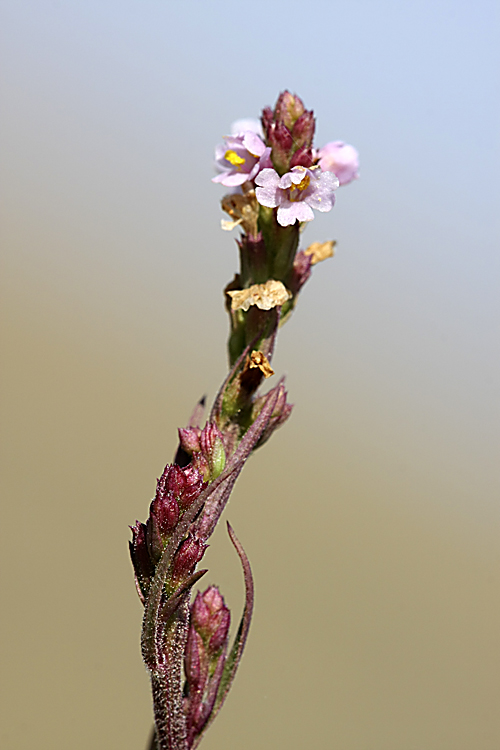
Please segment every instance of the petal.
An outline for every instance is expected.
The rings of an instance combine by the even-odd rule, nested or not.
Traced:
[[[329,171],[325,172],[321,172],[318,177],[318,186],[321,191],[329,191],[333,192],[335,190],[339,187],[339,180],[336,174],[332,172]]]
[[[291,179],[294,184],[298,184],[304,179],[305,175],[309,172],[309,176],[311,176],[311,171],[307,168],[301,165],[297,165],[291,169]]]
[[[249,131],[244,133],[242,144],[254,157],[260,157],[264,152],[266,147],[264,143],[260,137],[256,133]]]
[[[278,208],[277,217],[278,223],[282,226],[286,226],[293,225],[296,220],[294,209],[294,205],[288,201],[286,205],[283,205]]]
[[[280,188],[285,189],[287,189],[291,187],[292,183],[292,177],[291,173],[286,173],[281,177],[280,182]]]
[[[222,160],[224,159],[224,155],[226,152],[228,147],[226,143],[221,143],[216,146],[215,151],[215,158],[217,161]]]
[[[270,168],[266,168],[261,171],[258,175],[255,180],[256,185],[267,188],[272,187],[278,188],[280,182],[280,178],[278,174],[274,169]]]
[[[259,204],[269,208],[274,208],[281,204],[281,197],[279,193],[278,189],[271,187],[257,187],[255,191],[257,200]]]
[[[271,157],[271,147],[266,147],[265,150],[260,158],[259,163],[260,169],[269,168],[273,168]]]
[[[234,187],[242,185],[243,183],[247,181],[248,177],[247,173],[237,172],[226,172],[212,179],[213,182],[217,182],[227,187]]]
[[[284,201],[282,205],[278,208],[277,217],[278,223],[282,226],[288,226],[294,224],[297,219],[301,222],[313,220],[314,216],[312,209],[303,201],[292,202],[290,201]]]
[[[312,209],[306,201],[298,201],[294,203],[295,209],[296,218],[301,222],[305,222],[310,221],[314,218],[314,214]]]
[[[327,212],[331,210],[335,202],[335,194],[322,194],[319,192],[315,192],[310,195],[305,197],[304,202],[313,208],[321,212]]]

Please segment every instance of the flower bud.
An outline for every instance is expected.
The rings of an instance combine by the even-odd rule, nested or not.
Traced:
[[[333,172],[337,177],[341,186],[345,185],[359,177],[358,171],[359,167],[359,156],[357,150],[352,146],[341,141],[328,142],[318,153],[320,170]]]
[[[199,689],[205,681],[206,677],[206,662],[207,662],[205,650],[202,638],[197,632],[194,627],[190,626],[186,647],[184,663],[186,676],[191,692]]]
[[[153,563],[157,564],[162,554],[164,546],[157,518],[153,513],[149,517],[146,523],[146,538],[149,554]]]
[[[186,428],[179,428],[178,432],[179,436],[180,445],[187,453],[191,454],[200,450],[200,444],[199,439],[200,433],[200,429],[195,427],[188,427]]]
[[[170,493],[163,497],[155,497],[150,507],[150,514],[154,515],[156,519],[160,533],[163,537],[171,532],[175,527],[179,519],[179,507],[174,497]]]
[[[192,461],[190,465],[197,471],[205,482],[206,483],[210,478],[210,470],[209,463],[207,459],[202,452],[198,452],[193,455]]]
[[[219,652],[227,640],[230,624],[230,611],[225,607],[219,614],[217,618],[217,627],[208,644],[208,651],[210,655],[214,655]]]
[[[264,135],[265,138],[268,139],[271,131],[274,119],[274,115],[273,110],[269,107],[265,107],[262,112],[261,118],[261,122]]]
[[[203,480],[203,477],[201,473],[195,465],[190,464],[182,470],[185,480],[185,486],[181,494],[178,498],[178,503],[183,510],[187,509],[199,495],[206,485]],[[201,454],[195,454],[196,456]]]
[[[256,447],[260,447],[268,440],[275,430],[279,428],[289,417],[293,408],[292,404],[287,403],[287,394],[284,388],[281,388],[279,396],[269,421],[262,434],[258,442]],[[253,411],[253,419],[256,418],[261,409],[266,397],[255,399]]]
[[[312,111],[304,111],[302,115],[298,118],[293,126],[292,133],[296,150],[297,149],[311,149],[313,141],[315,129],[315,119]],[[310,164],[306,164],[305,166],[310,166]]]
[[[198,592],[191,609],[191,621],[192,625],[202,637],[207,646],[207,650],[210,656],[214,656],[221,650],[227,639],[230,623],[230,610],[225,606],[224,599],[216,586],[211,586],[202,594]]]
[[[300,97],[293,95],[287,90],[286,90],[280,94],[276,103],[274,113],[274,120],[282,122],[291,131],[297,121],[305,112],[305,107]]]
[[[302,249],[296,255],[294,261],[291,279],[289,285],[294,296],[296,296],[302,287],[311,276],[311,256],[307,255]]]
[[[210,620],[210,609],[208,605],[204,600],[203,596],[199,590],[191,607],[191,621],[199,632],[205,632],[208,627]],[[210,588],[216,588],[215,586]]]
[[[302,166],[307,168],[312,166],[314,162],[314,158],[312,149],[304,146],[298,149],[293,155],[290,161],[290,169],[296,166]]]
[[[190,535],[181,545],[174,558],[172,573],[173,578],[178,579],[182,579],[191,573],[196,565],[201,559],[207,547],[202,541]]]
[[[210,473],[210,479],[213,480],[221,474],[225,466],[226,457],[222,438],[222,434],[215,423],[208,423],[201,432],[200,437],[200,441],[201,451],[203,455],[207,460]]]
[[[132,540],[129,544],[130,555],[136,576],[141,585],[143,581],[152,577],[154,573],[154,566],[150,557],[147,545],[146,536],[146,525],[136,520],[136,526],[130,527],[132,532]]]
[[[311,167],[313,162],[312,146],[315,128],[315,119],[312,111],[305,110],[302,100],[288,91],[284,91],[280,95],[275,106],[274,112],[269,108],[265,108],[262,114],[262,122],[267,144],[272,149],[271,156],[275,168],[279,175],[283,175],[295,166]]]
[[[187,727],[188,747],[192,747],[195,736],[200,734],[212,713],[223,675],[226,659],[230,614],[217,587],[211,586],[202,594],[198,592],[190,610],[190,625],[184,661],[186,680],[184,706]]]
[[[203,478],[200,472],[191,464],[184,467],[175,464],[173,465],[167,465],[162,475],[158,481],[156,494],[154,502],[158,501],[154,507],[152,505],[150,511],[154,512],[158,515],[164,512],[164,504],[175,498],[181,510],[187,509],[201,492],[204,487]],[[172,505],[170,509],[172,513],[176,512]],[[195,457],[202,454],[194,453]]]
[[[289,169],[290,161],[293,151],[293,138],[290,132],[282,122],[274,123],[268,138],[268,142],[272,149],[271,153],[271,157],[274,167],[280,175],[286,173]]]
[[[184,472],[182,468],[176,465],[172,465],[166,479],[165,486],[167,491],[172,493],[173,497],[178,497],[185,491],[187,484],[187,480]]]

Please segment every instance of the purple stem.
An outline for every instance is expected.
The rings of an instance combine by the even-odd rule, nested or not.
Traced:
[[[177,610],[174,621],[166,633],[164,645],[164,663],[158,666],[151,674],[152,691],[157,743],[158,750],[187,750],[187,742],[186,721],[183,709],[182,680],[182,662],[187,639],[189,624],[189,598],[186,594],[183,604]]]

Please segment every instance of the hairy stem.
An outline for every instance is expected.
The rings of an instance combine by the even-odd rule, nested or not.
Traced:
[[[151,674],[153,702],[156,731],[156,747],[160,750],[187,750],[187,744],[186,721],[183,709],[183,678],[182,669],[184,653],[187,639],[189,611],[189,600],[187,596],[184,601],[178,609],[165,637],[165,663],[157,667]]]

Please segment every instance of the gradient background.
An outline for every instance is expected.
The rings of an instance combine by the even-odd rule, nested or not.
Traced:
[[[226,706],[203,744],[204,750],[336,748],[340,750],[497,750],[500,746],[499,402],[498,203],[499,62],[497,2],[443,0],[238,3],[152,0],[4,0],[1,4],[2,107],[3,384],[2,637],[1,747],[7,750],[142,750],[151,724],[150,696],[138,646],[141,615],[127,554],[128,524],[145,517],[156,479],[175,448],[177,430],[202,392],[212,398],[225,372],[226,319],[220,290],[236,269],[234,237],[219,230],[221,188],[211,184],[213,148],[235,118],[257,115],[285,86],[300,94],[318,116],[317,144],[341,138],[359,147],[363,179],[340,191],[334,212],[318,216],[307,230],[306,240],[338,239],[336,258],[317,267],[293,319],[282,332],[274,368],[287,376],[294,417],[247,466],[226,512],[252,560],[257,588],[255,620],[241,670]],[[207,552],[208,582],[218,582],[238,619],[244,584],[236,556],[222,529]]]

